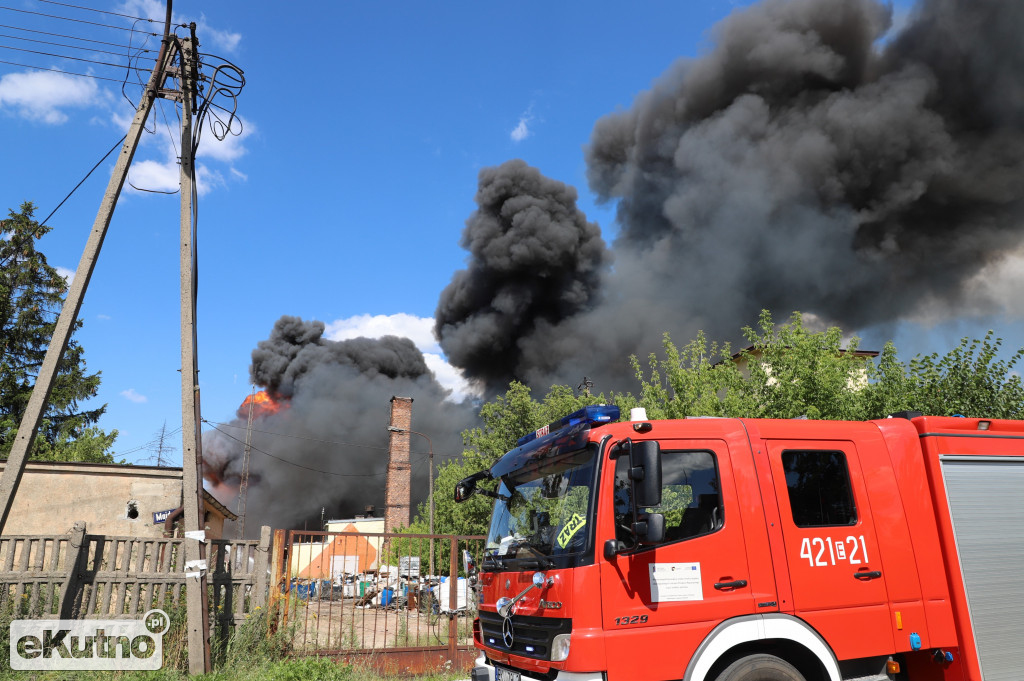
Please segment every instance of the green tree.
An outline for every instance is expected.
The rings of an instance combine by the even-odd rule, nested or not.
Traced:
[[[842,329],[830,326],[826,331],[812,332],[804,326],[801,313],[794,312],[787,323],[776,326],[769,311],[763,310],[757,328],[745,327],[742,331],[750,346],[740,354],[746,361],[749,372],[747,388],[752,399],[743,401],[743,416],[766,418],[794,418],[804,416],[811,419],[856,420],[864,418],[864,389],[868,384],[867,360],[856,354],[860,340],[854,336],[847,340],[845,349]]]
[[[746,381],[732,357],[729,344],[720,345],[708,341],[702,330],[695,339],[680,348],[674,344],[667,332],[662,343],[665,358],[661,359],[652,352],[648,358],[648,372],[646,376],[637,356],[630,358],[637,379],[641,386],[639,404],[645,408],[651,419],[678,418],[695,415],[712,416],[733,416],[748,412],[753,406]]]
[[[898,410],[915,410],[934,415],[957,415],[979,418],[1024,419],[1024,385],[1015,368],[1024,357],[1024,348],[1019,349],[1007,359],[998,359],[1004,341],[989,330],[983,339],[962,338],[957,346],[944,355],[936,353],[916,357],[905,365],[881,363],[872,390],[883,397],[875,399],[885,407],[874,411],[871,417],[880,417]]]
[[[763,311],[756,326],[742,329],[749,346],[733,356],[730,346],[709,342],[702,331],[691,341],[679,349],[666,333],[663,342],[664,359],[650,354],[646,375],[636,356],[631,359],[641,386],[640,403],[652,418],[682,418],[688,416],[723,416],[727,417],[857,419],[864,415],[864,397],[859,393],[867,384],[869,372],[866,361],[856,354],[858,338],[849,338],[844,349],[842,331],[836,326],[816,333],[806,329],[800,312],[794,312],[787,323],[776,326],[769,311]]]
[[[35,207],[29,201],[20,206],[20,212],[10,211],[8,219],[0,221],[0,457],[6,458],[11,448],[56,324],[67,289],[67,282],[36,248],[36,241],[50,230],[33,219]],[[110,449],[118,432],[105,433],[94,425],[105,410],[105,405],[95,409],[79,410],[79,402],[95,396],[100,380],[100,373],[88,374],[81,346],[72,338],[59,366],[50,398],[30,453],[32,459],[75,461],[112,462]],[[74,330],[81,328],[82,320],[76,320]]]

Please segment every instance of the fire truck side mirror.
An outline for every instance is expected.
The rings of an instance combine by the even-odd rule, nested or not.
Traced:
[[[456,483],[454,494],[454,500],[458,503],[466,501],[473,495],[476,490],[476,485],[475,481],[468,478]]]
[[[477,490],[477,481],[482,480],[491,479],[490,473],[487,469],[467,477],[460,481],[455,485],[454,496],[454,500],[458,503],[466,501],[478,491],[486,496],[497,497],[496,493],[485,490]]]
[[[635,496],[635,508],[641,508],[655,507],[661,504],[662,484],[662,472],[660,447],[657,441],[632,442],[629,448],[630,468],[630,477],[633,481]]]

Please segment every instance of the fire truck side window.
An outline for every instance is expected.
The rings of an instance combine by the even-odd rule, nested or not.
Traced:
[[[668,451],[663,453],[663,480],[662,505],[656,510],[665,516],[666,542],[677,541],[710,533],[722,527],[724,519],[719,492],[719,480],[715,455],[708,451]]]
[[[641,515],[645,512],[660,512],[665,516],[666,542],[677,541],[710,533],[722,527],[724,519],[719,490],[719,482],[715,454],[707,451],[662,451],[663,488],[661,505],[655,509],[640,509]],[[634,541],[629,529],[633,521],[632,512],[632,491],[628,476],[628,460],[621,456],[616,463],[614,508],[617,539],[631,546]]]
[[[854,525],[858,519],[853,499],[845,453],[837,451],[784,451],[781,456],[787,484],[793,521],[797,528]]]

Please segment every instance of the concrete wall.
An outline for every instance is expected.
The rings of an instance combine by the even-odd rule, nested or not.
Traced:
[[[176,509],[182,505],[182,468],[176,468],[69,462],[28,462],[17,490],[11,512],[4,530],[4,535],[45,534],[62,534],[70,530],[76,521],[85,521],[88,534],[99,534],[146,537],[162,537],[165,526],[164,522],[154,523],[153,513]],[[222,511],[207,500],[205,526],[209,538],[222,538],[225,517]],[[6,467],[6,462],[0,462],[0,472]]]
[[[149,537],[161,537],[165,525],[153,523],[153,513],[181,506],[182,469],[133,466],[52,462],[28,462],[16,493],[11,513],[4,529],[4,535],[27,534],[54,534],[68,532],[76,521],[84,520],[89,533]],[[134,514],[128,505],[134,501]]]

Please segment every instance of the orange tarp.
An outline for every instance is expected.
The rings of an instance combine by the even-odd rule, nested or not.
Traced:
[[[331,569],[332,557],[354,556],[358,558],[357,573],[365,573],[373,566],[377,558],[377,551],[374,547],[364,536],[335,536],[332,542],[304,568],[298,574],[298,578],[327,579],[332,578]],[[350,524],[342,531],[347,532],[359,532],[353,524]]]

